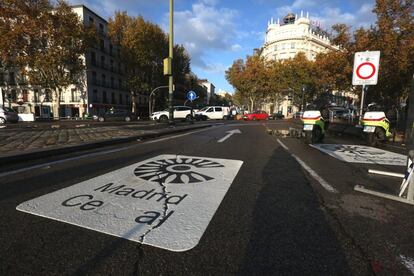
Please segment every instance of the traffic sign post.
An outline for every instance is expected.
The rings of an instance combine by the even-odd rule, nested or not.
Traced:
[[[352,83],[354,85],[362,85],[361,101],[360,112],[360,122],[362,118],[364,100],[365,96],[366,86],[369,85],[376,85],[378,80],[378,76],[380,56],[380,51],[368,51],[364,52],[359,52],[355,53],[354,60],[353,74]]]
[[[193,91],[189,91],[187,94],[187,101],[188,99],[191,103],[191,123],[193,123],[193,102],[196,98],[197,100],[197,94]]]

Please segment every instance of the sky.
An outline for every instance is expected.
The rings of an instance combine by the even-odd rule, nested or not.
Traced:
[[[293,0],[287,1],[263,0],[174,0],[174,44],[183,44],[191,56],[191,69],[200,79],[207,79],[215,85],[217,92],[225,91],[232,93],[235,89],[225,80],[225,72],[232,64],[234,60],[242,58],[252,54],[254,48],[260,48],[263,44],[268,21],[272,18],[282,18],[289,12],[300,14],[301,10],[309,13],[312,20],[321,22],[323,28],[328,30],[333,24],[340,23],[348,24],[354,28],[361,27],[368,27],[375,22],[376,18],[372,11],[376,0]],[[125,11],[132,16],[141,15],[146,19],[159,25],[168,33],[169,0],[67,0],[71,4],[83,4],[106,19],[112,17],[115,11]]]

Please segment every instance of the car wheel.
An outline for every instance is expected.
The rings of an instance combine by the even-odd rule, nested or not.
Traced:
[[[105,121],[104,117],[99,117],[98,120],[100,122],[104,122]]]
[[[228,118],[228,116],[223,116],[223,120],[227,120]]]
[[[185,119],[187,122],[191,121],[192,120],[192,116],[190,114],[186,116]]]
[[[161,117],[160,115],[159,121],[163,123],[168,122],[168,117],[166,115],[162,115]]]
[[[6,119],[2,117],[0,117],[0,124],[5,124],[6,123]]]
[[[126,119],[125,120],[126,122],[130,122],[131,120],[132,119],[128,116],[124,118]]]
[[[253,117],[253,121],[257,121],[257,117]]]

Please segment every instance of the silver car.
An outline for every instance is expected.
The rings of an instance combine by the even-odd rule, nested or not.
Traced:
[[[0,107],[0,124],[3,124],[7,122],[12,122],[17,123],[19,119],[18,114],[18,113],[13,110],[13,109],[5,107]]]

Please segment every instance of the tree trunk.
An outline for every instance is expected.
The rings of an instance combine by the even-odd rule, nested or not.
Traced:
[[[131,111],[134,115],[136,112],[136,94],[135,92],[131,92],[132,109]]]
[[[254,98],[253,97],[249,97],[250,102],[249,111],[250,113],[253,112],[254,106]]]
[[[53,119],[55,120],[59,120],[59,116],[60,98],[60,93],[62,93],[62,92],[58,90],[54,90],[54,97],[52,97],[52,103]]]

